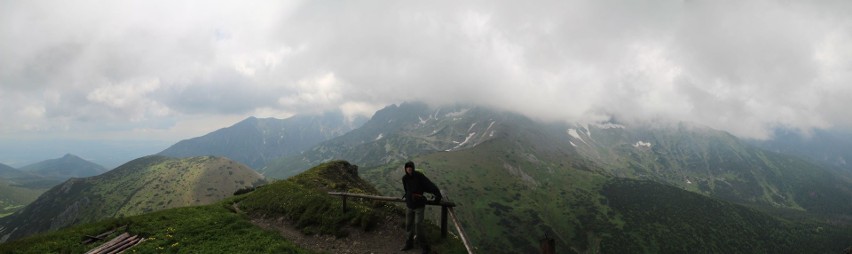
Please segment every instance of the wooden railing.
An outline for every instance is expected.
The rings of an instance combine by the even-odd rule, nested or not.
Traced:
[[[432,201],[427,201],[426,205],[441,206],[441,238],[447,238],[447,227],[448,217],[451,218],[468,253],[472,254],[473,252],[468,239],[461,226],[453,209],[457,205],[453,202],[445,201],[438,202]],[[404,199],[396,197],[380,196],[342,192],[328,192],[328,194],[342,197],[343,211],[347,211],[347,200],[349,197],[392,202],[405,202]]]

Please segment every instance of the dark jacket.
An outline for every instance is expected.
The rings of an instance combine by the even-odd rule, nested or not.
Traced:
[[[441,200],[441,195],[439,190],[433,182],[428,179],[425,175],[417,171],[413,171],[412,175],[406,174],[402,177],[402,181],[405,192],[405,198],[407,207],[413,209],[424,207],[426,203],[426,197],[422,194],[429,193],[435,195],[436,200]]]

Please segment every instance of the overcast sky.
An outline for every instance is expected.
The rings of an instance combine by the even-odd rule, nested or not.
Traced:
[[[690,121],[751,138],[768,138],[772,129],[852,128],[852,1],[468,1],[0,1],[0,139],[61,138],[114,140],[145,139],[175,142],[233,124],[247,116],[280,117],[338,109],[348,114],[369,114],[386,105],[406,101],[422,101],[434,104],[459,102],[479,104],[516,111],[546,121],[591,122],[609,119]]]

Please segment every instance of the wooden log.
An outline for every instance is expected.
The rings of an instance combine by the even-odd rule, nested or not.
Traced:
[[[119,254],[123,253],[133,247],[140,244],[145,241],[145,238],[141,238],[140,236],[131,246],[129,246],[123,250],[117,253]]]
[[[135,236],[131,236],[127,235],[129,236],[125,238],[106,248],[105,248],[98,252],[100,254],[105,253],[109,253],[114,250],[118,248],[122,245],[128,241],[128,239],[131,239]]]
[[[115,228],[102,233],[95,236],[85,235],[86,239],[82,242],[85,244],[88,244],[93,242],[103,240],[108,236],[117,230],[117,228]]]
[[[107,254],[115,254],[120,252],[132,246],[132,243],[139,237],[137,236],[133,236],[129,238],[128,238],[115,246],[113,249],[105,251],[104,253]]]
[[[124,233],[101,245],[87,252],[86,253],[86,254],[90,254],[99,253],[104,249],[109,247],[122,240],[130,236],[127,232]]]

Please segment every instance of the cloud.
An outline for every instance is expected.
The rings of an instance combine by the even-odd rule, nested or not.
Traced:
[[[746,137],[767,138],[775,127],[806,130],[814,128],[852,128],[852,118],[847,117],[852,87],[852,19],[847,14],[852,5],[846,1],[799,2],[779,1],[543,1],[532,4],[508,1],[438,2],[402,2],[260,1],[247,3],[195,1],[178,4],[168,1],[124,2],[81,1],[70,3],[32,1],[0,3],[0,92],[0,113],[16,123],[0,127],[2,136],[37,130],[91,130],[94,121],[113,129],[189,129],[182,119],[238,119],[255,113],[279,116],[333,110],[362,115],[392,102],[423,101],[433,104],[462,102],[480,104],[523,113],[545,121],[601,121],[612,117],[634,121],[656,119],[696,122]]]

